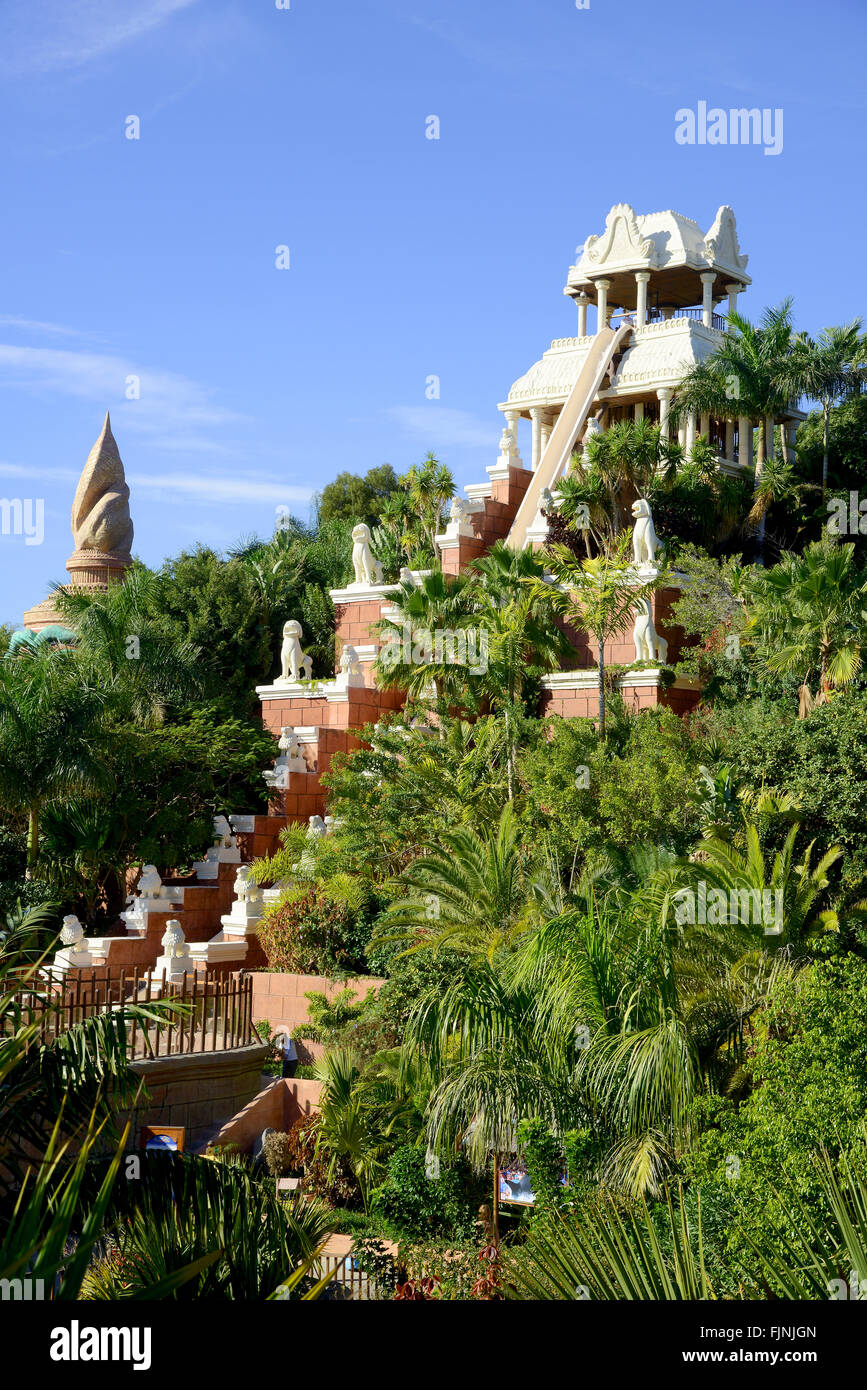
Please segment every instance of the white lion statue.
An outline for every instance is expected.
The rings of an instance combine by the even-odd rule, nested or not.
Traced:
[[[634,519],[633,536],[632,534],[634,563],[638,566],[654,566],[656,553],[659,548],[659,541],[655,531],[650,505],[641,497],[632,504],[631,512]]]
[[[655,628],[650,602],[645,596],[638,600],[638,608],[633,633],[636,661],[657,661],[663,665],[667,663],[668,647],[667,640],[659,635]]]
[[[289,758],[294,758],[300,756],[300,748],[299,741],[293,726],[282,726],[280,738],[278,742],[278,747],[281,753],[285,755]]]
[[[227,819],[224,815],[220,814],[213,817],[213,824],[215,840],[215,847],[224,848],[232,848],[236,845],[231,827]]]
[[[163,949],[163,955],[169,959],[180,958],[186,955],[185,935],[179,921],[172,919],[167,922],[161,942]]]
[[[358,523],[353,527],[352,534],[353,545],[352,558],[356,584],[369,586],[382,583],[383,565],[373,557],[370,547],[370,528],[364,523]]]
[[[288,620],[283,627],[283,637],[280,654],[281,666],[281,681],[285,683],[295,683],[303,679],[312,680],[312,658],[303,652],[300,641],[303,626],[296,620]]]
[[[63,947],[75,947],[84,937],[84,930],[78,917],[73,914],[64,916],[59,938]]]
[[[340,669],[343,674],[348,675],[359,675],[361,670],[358,654],[354,646],[349,643],[345,643],[342,649],[340,660]]]
[[[157,898],[164,896],[162,881],[156,867],[152,864],[147,864],[143,866],[138,885],[139,893],[144,897]]]

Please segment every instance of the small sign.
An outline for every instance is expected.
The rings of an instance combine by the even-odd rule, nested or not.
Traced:
[[[142,1126],[140,1137],[140,1147],[147,1152],[183,1152],[185,1141],[185,1127],[159,1126]]]

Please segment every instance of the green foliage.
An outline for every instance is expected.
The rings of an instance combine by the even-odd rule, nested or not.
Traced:
[[[432,739],[416,705],[408,704],[401,717],[385,718],[362,732],[366,745],[351,754],[335,756],[323,783],[329,788],[331,809],[340,826],[335,841],[351,866],[366,873],[379,884],[387,881],[405,865],[417,844],[455,826],[495,822],[508,795],[508,745],[502,720],[487,716],[473,722],[452,718],[444,708],[437,712],[438,737]]]
[[[705,730],[725,752],[744,785],[788,796],[797,809],[804,843],[815,842],[815,854],[822,855],[835,844],[844,848],[844,858],[832,873],[832,882],[843,886],[842,902],[854,902],[867,894],[867,851],[863,831],[863,809],[867,801],[867,735],[867,692],[854,690],[813,711],[807,719],[799,720],[793,705],[764,707],[760,700],[707,715]],[[782,843],[782,829],[770,831],[772,842]]]
[[[112,1300],[145,1295],[147,1288],[170,1279],[192,1263],[199,1266],[193,1276],[170,1296],[183,1299],[218,1298],[253,1300],[272,1297],[300,1263],[310,1259],[328,1229],[327,1209],[314,1199],[297,1197],[280,1201],[248,1173],[242,1160],[210,1161],[195,1155],[145,1155],[140,1180],[115,1184],[109,1219],[111,1242],[107,1255],[92,1269],[86,1287],[89,1298]]]
[[[335,479],[324,487],[318,499],[318,517],[320,524],[333,520],[339,520],[353,525],[362,521],[372,528],[379,521],[384,501],[398,488],[398,479],[391,465],[385,464],[370,469],[363,477],[347,471],[340,472]]]
[[[844,960],[817,961],[791,978],[781,980],[770,997],[766,1014],[754,1021],[755,1044],[746,1067],[749,1093],[739,1104],[721,1097],[708,1097],[697,1102],[697,1117],[703,1131],[683,1164],[685,1173],[703,1194],[708,1190],[722,1209],[738,1219],[737,1229],[732,1226],[724,1249],[730,1267],[748,1259],[749,1239],[777,1241],[780,1232],[793,1239],[799,1223],[789,1193],[780,1191],[780,1175],[814,1221],[826,1221],[832,1216],[814,1157],[821,1147],[837,1157],[857,1141],[867,1108],[867,963],[851,956]]]
[[[459,1241],[473,1235],[479,1202],[484,1191],[474,1179],[466,1162],[461,1156],[450,1161],[439,1160],[436,1168],[437,1178],[427,1176],[425,1151],[413,1146],[405,1145],[396,1149],[388,1159],[386,1180],[372,1194],[372,1210],[388,1222],[398,1235],[417,1236],[447,1234]]]
[[[364,949],[369,936],[369,927],[362,914],[352,908],[344,899],[336,898],[323,887],[287,889],[277,904],[268,908],[258,928],[258,937],[272,970],[337,977],[349,973],[364,972],[366,965]]]
[[[265,794],[260,771],[275,755],[274,738],[246,721],[222,718],[213,706],[191,708],[175,722],[152,728],[130,722],[111,726],[103,757],[111,781],[98,798],[77,798],[74,806],[59,802],[44,819],[44,847],[47,879],[79,906],[91,927],[113,921],[124,900],[124,873],[127,866],[151,862],[161,869],[181,869],[200,857],[213,840],[213,816],[218,813],[231,814],[264,805]]]
[[[589,720],[563,719],[556,715],[545,721],[541,736],[523,753],[518,767],[525,790],[524,835],[547,836],[564,871],[582,865],[587,856],[611,846],[625,848],[640,841],[665,844],[682,853],[696,835],[697,815],[691,800],[700,754],[683,721],[662,707],[623,720],[604,748],[599,746]]]
[[[849,489],[864,491],[867,480],[867,395],[861,394],[832,407],[830,413],[829,484],[831,492],[839,490],[848,498]],[[817,478],[821,476],[823,460],[823,413],[814,410],[798,428],[796,443],[798,469],[806,477]]]
[[[304,648],[314,657],[314,675],[332,675],[334,663],[334,616],[328,590],[346,582],[351,575],[351,529],[345,521],[331,519],[315,529],[289,517],[270,541],[252,540],[227,557],[203,546],[166,562],[158,573],[154,599],[154,615],[160,629],[177,641],[188,641],[201,650],[203,671],[209,681],[209,698],[218,700],[224,713],[246,717],[259,713],[255,687],[271,680],[277,670],[282,624],[290,615],[302,621]]]
[[[348,987],[335,993],[331,998],[319,991],[307,991],[304,996],[308,1001],[309,1020],[299,1025],[297,1031],[304,1038],[330,1048],[351,1046],[358,1031],[360,1022],[369,1016],[376,991],[368,989],[363,997],[358,997],[354,988]]]

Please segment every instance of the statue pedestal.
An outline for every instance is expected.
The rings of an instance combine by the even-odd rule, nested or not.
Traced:
[[[153,975],[159,977],[165,969],[167,983],[181,983],[185,975],[191,975],[195,974],[196,966],[191,956],[188,952],[182,956],[172,956],[160,955],[156,960],[153,970]]]

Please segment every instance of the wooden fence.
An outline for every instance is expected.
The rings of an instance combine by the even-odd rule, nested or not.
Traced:
[[[181,984],[168,983],[164,969],[159,975],[139,969],[114,971],[99,967],[66,973],[45,969],[25,982],[14,993],[14,1008],[23,1023],[37,1023],[40,1043],[51,1042],[82,1020],[137,1005],[142,1011],[168,1000],[183,1006],[160,1021],[152,1018],[127,1016],[124,1023],[129,1061],[237,1049],[259,1041],[252,1021],[253,985],[251,973],[219,974],[201,972],[184,976]],[[7,1012],[7,1027],[12,1013]]]

